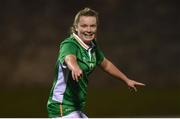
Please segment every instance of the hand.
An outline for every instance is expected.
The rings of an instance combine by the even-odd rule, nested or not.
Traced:
[[[128,79],[126,82],[129,88],[131,89],[131,88],[135,90],[136,93],[137,91],[136,85],[137,86],[145,86],[145,84],[132,80]]]
[[[82,77],[83,73],[81,69],[78,67],[76,67],[76,68],[72,70],[72,77],[74,81],[75,79],[78,83],[78,80]]]
[[[71,70],[73,80],[79,81],[77,80],[82,77],[83,71],[82,71],[77,63],[77,59],[75,55],[67,55],[64,60],[65,60],[65,62],[70,70]]]

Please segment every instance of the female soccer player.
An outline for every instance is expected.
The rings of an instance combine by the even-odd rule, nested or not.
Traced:
[[[103,53],[98,46],[96,41],[96,37],[98,22],[98,16],[97,12],[89,8],[85,8],[76,14],[72,28],[72,34],[62,42],[60,46],[60,50],[57,61],[56,66],[56,73],[55,77],[48,101],[47,105],[48,113],[49,117],[58,117],[81,118],[87,118],[83,110],[85,106],[86,99],[87,93],[88,77],[95,68],[96,66],[100,66],[104,71],[118,79],[122,80],[126,83],[128,87],[132,88],[137,92],[136,86],[143,86],[146,84],[140,83],[130,79],[123,73],[105,57]]]

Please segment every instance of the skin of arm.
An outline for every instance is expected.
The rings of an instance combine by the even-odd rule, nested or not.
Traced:
[[[83,75],[83,71],[82,71],[77,63],[77,59],[75,55],[67,55],[64,60],[68,67],[72,72],[72,76],[73,80],[79,81],[77,80]]]
[[[101,64],[102,65],[100,65],[103,70],[112,76],[116,78],[124,81],[127,85],[128,86],[131,88],[133,88],[136,92],[137,90],[135,86],[137,85],[141,86],[145,86],[145,84],[138,82],[135,81],[130,79],[115,66],[112,62],[105,58],[104,59]],[[77,80],[83,75],[83,71],[82,71],[77,63],[77,59],[75,55],[67,55],[64,60],[68,67],[72,72],[72,76],[73,80],[79,81]]]
[[[103,70],[112,76],[118,79],[122,80],[126,83],[128,87],[133,88],[136,92],[137,90],[135,86],[137,85],[141,86],[145,86],[145,84],[141,83],[135,81],[130,79],[116,67],[112,62],[105,58],[104,59],[101,64],[102,65],[100,65]]]

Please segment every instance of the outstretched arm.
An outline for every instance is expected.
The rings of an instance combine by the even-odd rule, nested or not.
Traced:
[[[132,88],[136,91],[137,91],[136,86],[139,86],[137,85],[141,86],[145,86],[145,84],[135,81],[130,79],[116,67],[112,62],[105,58],[104,59],[101,64],[102,69],[106,72],[112,76],[116,78],[124,81],[127,85],[128,86],[131,88]]]
[[[79,81],[77,80],[82,76],[83,72],[82,71],[77,63],[77,59],[75,55],[67,55],[64,60],[65,60],[65,62],[70,70],[72,71],[72,76],[73,80]]]

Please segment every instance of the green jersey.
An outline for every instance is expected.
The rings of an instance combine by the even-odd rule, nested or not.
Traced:
[[[57,117],[66,115],[74,111],[78,110],[83,111],[85,105],[87,93],[88,77],[90,74],[95,68],[98,65],[103,61],[104,57],[103,53],[102,52],[97,45],[95,39],[88,45],[84,44],[80,38],[74,34],[73,34],[62,42],[60,46],[60,49],[58,57],[56,64],[55,73],[55,79],[53,83],[53,86],[51,90],[47,105],[48,113],[49,117]],[[83,71],[83,75],[78,81],[78,82],[72,79],[71,71],[68,68],[64,60],[65,56],[72,54],[76,56],[77,58],[77,62],[79,66],[82,70]]]

